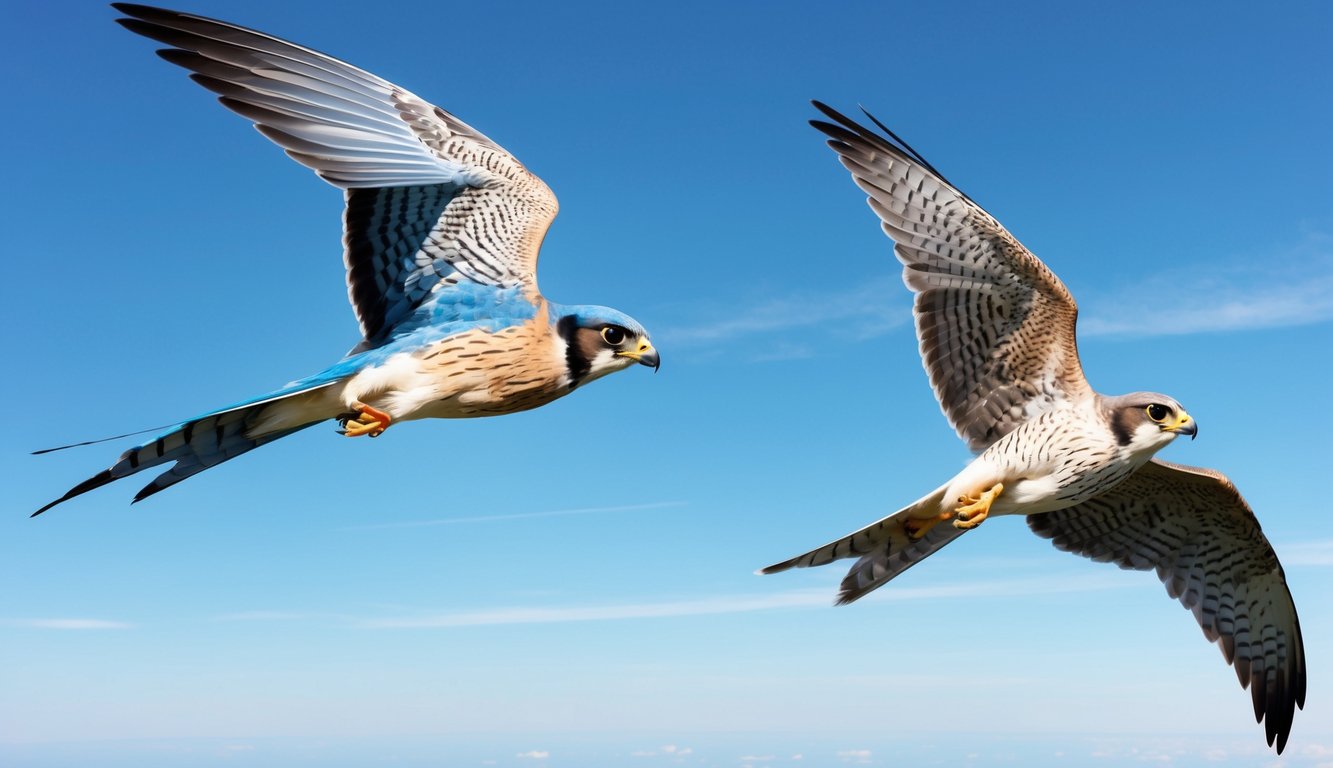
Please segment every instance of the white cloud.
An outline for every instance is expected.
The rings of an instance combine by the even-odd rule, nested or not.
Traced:
[[[737,759],[744,762],[766,762],[773,761],[776,757],[773,755],[766,755],[762,756],[743,756]]]
[[[679,747],[675,745],[666,745],[661,748],[662,753],[679,757],[689,755],[693,753],[692,747]]]
[[[763,593],[653,602],[571,606],[525,606],[390,618],[369,618],[352,622],[366,628],[412,628],[486,626],[513,624],[537,624],[656,618],[739,613],[770,610],[829,607],[835,597],[831,590],[822,587]],[[1127,584],[1117,573],[1092,571],[1085,574],[1033,577],[983,582],[967,582],[881,590],[869,599],[879,601],[961,598],[966,599],[1078,592],[1122,588]]]
[[[462,517],[351,526],[338,529],[345,531],[358,531],[425,527],[472,523],[484,523],[524,519],[577,515],[600,514],[655,510],[687,506],[685,501],[665,501],[640,504],[581,508],[508,514]]]
[[[22,628],[68,630],[90,630],[123,629],[131,628],[135,625],[126,622],[96,619],[76,618],[45,618],[41,619],[16,619],[0,620],[1,625]]]
[[[320,618],[337,618],[329,614],[320,614],[304,612],[265,610],[255,610],[223,614],[211,617],[212,621],[289,621],[306,620]]]
[[[1085,318],[1079,322],[1080,333],[1091,336],[1161,336],[1307,325],[1333,320],[1333,238],[1315,234],[1283,253],[1258,256],[1239,262],[1211,266],[1205,274],[1196,268],[1163,270],[1130,287],[1110,295],[1088,298]]]
[[[803,754],[799,753],[792,755],[789,759],[793,761],[799,761],[803,759]]]
[[[1333,565],[1333,539],[1327,539],[1304,542],[1289,543],[1276,548],[1283,566],[1328,566]]]
[[[852,750],[841,750],[836,753],[838,758],[845,762],[849,762],[857,764],[867,764],[871,761],[872,753],[869,749],[854,749]]]
[[[833,326],[837,333],[830,332],[830,336],[851,341],[860,341],[877,336],[911,321],[910,296],[896,273],[871,278],[844,290],[824,293],[796,293],[761,298],[746,304],[735,302],[727,306],[725,315],[713,321],[697,325],[664,329],[658,336],[674,347],[715,345],[741,338],[825,325]],[[809,352],[805,347],[793,347],[800,355]]]
[[[517,753],[516,757],[524,759],[540,759],[538,760],[549,758],[551,752],[544,750],[529,750],[531,751]]]

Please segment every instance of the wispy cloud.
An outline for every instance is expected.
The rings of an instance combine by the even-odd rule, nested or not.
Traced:
[[[657,749],[636,750],[630,753],[631,757],[651,757],[664,756],[676,758],[680,758],[693,754],[693,749],[689,747],[682,747],[675,745],[665,745]]]
[[[1080,322],[1080,333],[1091,336],[1161,336],[1307,325],[1333,320],[1333,238],[1313,233],[1298,244],[1279,254],[1267,254],[1232,263],[1210,265],[1204,274],[1198,267],[1163,270],[1125,289],[1087,299],[1085,317]]]
[[[239,622],[256,621],[295,621],[315,619],[343,618],[336,615],[293,611],[255,610],[222,614],[211,617],[212,621],[228,622],[233,621]]]
[[[475,523],[484,523],[537,518],[579,515],[621,513],[666,509],[686,506],[688,502],[678,501],[665,501],[643,504],[594,507],[506,514],[447,518],[350,526],[338,529],[345,531],[357,531],[413,528]]]
[[[675,347],[715,345],[745,337],[777,334],[795,329],[830,325],[829,337],[852,341],[860,341],[877,336],[911,321],[910,296],[903,288],[900,279],[895,275],[879,276],[843,290],[824,292],[793,292],[727,304],[725,312],[708,321],[693,325],[664,329],[657,335]],[[757,349],[756,353],[766,359],[809,356],[812,352],[808,346],[782,339],[769,346]]]
[[[399,617],[362,619],[354,624],[368,628],[438,628],[524,624],[540,624],[661,618],[806,608],[827,608],[835,597],[827,587],[766,593],[651,602],[565,606],[527,606]],[[1085,576],[1029,578],[881,590],[873,599],[884,601],[988,597],[1076,592],[1122,588],[1127,583],[1113,574],[1091,573]]]
[[[133,628],[133,624],[121,621],[81,618],[30,618],[26,619],[10,619],[0,620],[0,625],[20,628],[66,630],[105,630],[126,629]]]
[[[536,759],[540,760],[550,758],[550,752],[545,750],[531,750],[529,751],[517,753],[516,757],[524,759]]]
[[[1276,547],[1282,563],[1286,566],[1333,566],[1333,539],[1326,539],[1286,544]]]

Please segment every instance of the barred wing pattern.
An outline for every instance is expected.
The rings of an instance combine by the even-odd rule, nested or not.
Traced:
[[[819,102],[813,104],[835,123],[816,120],[810,123],[829,137],[828,142],[880,218],[885,233],[895,241],[895,254],[904,266],[904,282],[916,294],[914,314],[923,362],[942,409],[952,426],[974,451],[980,451],[1030,417],[1063,401],[1076,401],[1093,396],[1080,365],[1075,341],[1076,303],[1061,281],[992,217],[944,179],[926,161],[879,123],[889,137],[880,136]]]
[[[1280,563],[1252,511],[1230,481],[1221,473],[1154,460],[1116,487],[1095,498],[1063,510],[1026,518],[1036,534],[1051,539],[1057,548],[1127,569],[1156,570],[1170,594],[1193,612],[1208,640],[1219,643],[1227,662],[1233,664],[1241,684],[1251,690],[1256,721],[1264,721],[1268,744],[1284,750],[1296,708],[1304,706],[1306,687],[1304,648],[1298,618]]]
[[[190,78],[219,95],[221,104],[255,123],[259,131],[329,183],[346,190],[344,251],[349,294],[368,347],[384,342],[395,326],[440,288],[465,280],[500,287],[522,286],[535,298],[537,251],[559,206],[549,188],[507,152],[467,124],[400,87],[317,51],[253,30],[217,20],[138,5],[118,3],[113,6],[130,17],[118,21],[132,31],[174,47],[159,52],[162,57],[193,72]]]

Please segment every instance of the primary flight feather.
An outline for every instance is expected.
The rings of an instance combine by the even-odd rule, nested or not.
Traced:
[[[556,305],[539,293],[535,271],[541,242],[559,207],[550,189],[503,148],[447,112],[374,75],[306,47],[223,21],[146,6],[116,3],[125,28],[171,46],[158,54],[192,72],[191,79],[217,94],[222,105],[252,121],[261,133],[345,194],[344,249],[348,294],[364,337],[345,357],[325,370],[258,397],[182,422],[157,438],[125,452],[111,467],[79,484],[36,513],[130,474],[171,464],[135,496],[136,502],[210,467],[316,423],[338,418],[346,436],[378,436],[392,424],[409,419],[478,417],[511,413],[542,406],[597,378],[638,363],[656,368],[660,361],[645,329],[628,315],[599,305]]]
[[[1084,378],[1075,344],[1076,302],[1058,278],[994,219],[876,120],[885,137],[816,102],[828,120],[812,120],[868,199],[903,266],[904,283],[915,293],[914,316],[922,360],[946,418],[978,456],[953,478],[909,506],[840,540],[761,570],[764,574],[857,557],[841,586],[838,604],[851,602],[876,589],[994,515],[1023,514],[1036,534],[1052,539],[1058,548],[1126,568],[1156,571],[1170,594],[1192,611],[1208,639],[1217,642],[1251,696],[1256,720],[1264,722],[1268,744],[1284,749],[1296,708],[1304,706],[1306,687],[1305,653],[1298,618],[1281,566],[1249,506],[1226,477],[1214,471],[1165,463],[1152,457],[1179,435],[1196,436],[1197,424],[1173,398],[1148,391],[1108,397],[1095,392]]]

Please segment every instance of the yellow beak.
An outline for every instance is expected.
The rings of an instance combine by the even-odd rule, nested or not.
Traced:
[[[1164,430],[1188,436],[1192,439],[1197,436],[1197,424],[1183,409],[1178,411],[1176,420],[1172,423],[1164,426]]]
[[[616,355],[628,358],[642,365],[653,367],[656,372],[660,367],[660,358],[656,349],[646,340],[641,340],[636,349],[617,352]]]

